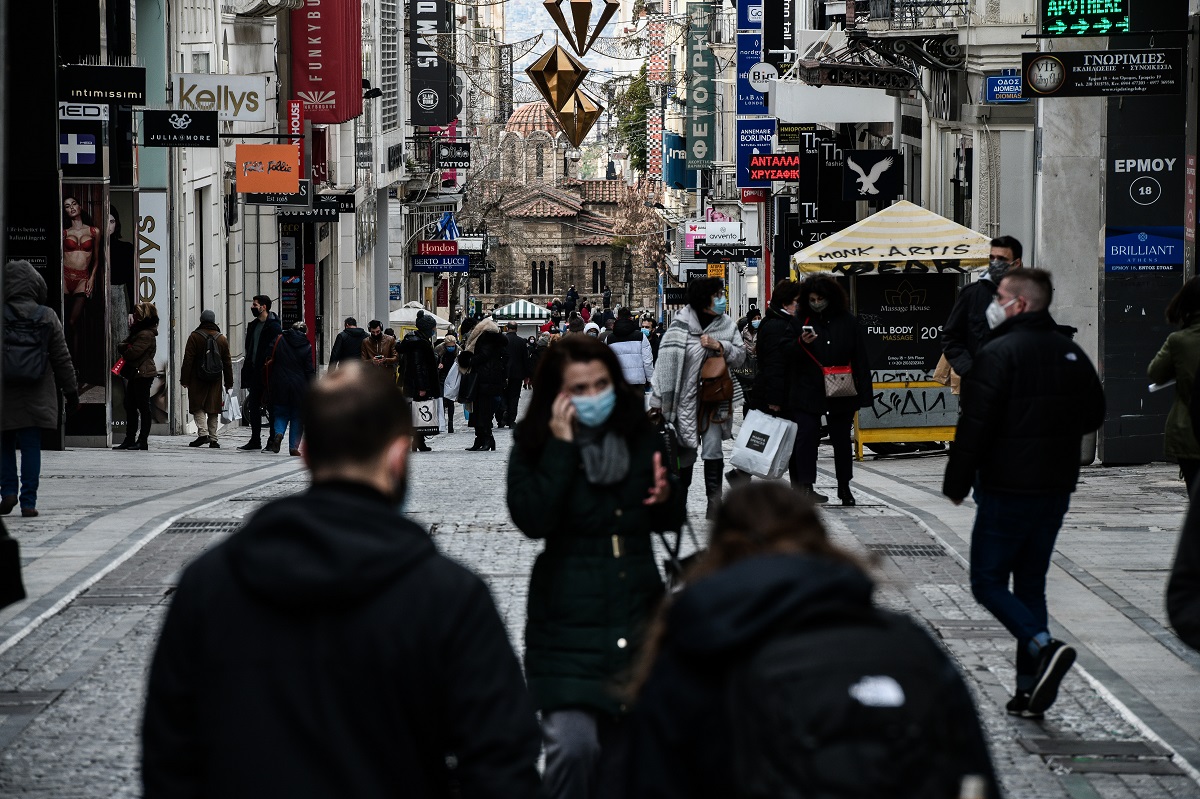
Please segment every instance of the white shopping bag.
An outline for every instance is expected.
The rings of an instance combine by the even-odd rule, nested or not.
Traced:
[[[730,466],[759,477],[774,479],[781,477],[787,470],[796,436],[797,424],[753,409],[747,416],[742,424],[730,458]]]
[[[422,435],[437,435],[440,431],[439,417],[441,416],[442,400],[436,399],[419,400],[411,402],[414,433]]]
[[[235,391],[231,389],[226,392],[221,413],[221,421],[227,424],[235,422],[242,418],[242,414],[238,397]]]
[[[446,376],[443,388],[443,395],[445,399],[452,401],[457,401],[461,383],[461,374],[457,362],[454,362],[451,366]]]

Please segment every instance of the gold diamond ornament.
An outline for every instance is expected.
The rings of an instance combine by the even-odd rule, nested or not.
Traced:
[[[564,107],[556,112],[556,117],[565,134],[574,147],[579,147],[605,108],[582,89],[577,89]]]
[[[592,0],[570,0],[573,31],[569,25],[562,9],[562,0],[545,0],[543,4],[549,14],[578,55],[583,56],[588,52],[599,35],[620,7],[619,0],[606,0],[604,8],[596,25],[589,37],[588,32],[590,19],[594,5]]]
[[[571,101],[573,93],[580,87],[584,78],[590,71],[583,63],[560,45],[555,45],[525,71],[553,111],[558,111]]]

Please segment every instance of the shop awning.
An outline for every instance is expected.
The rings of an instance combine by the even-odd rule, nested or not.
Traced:
[[[415,325],[418,311],[423,311],[425,315],[431,316],[435,321],[439,330],[453,327],[449,321],[435,315],[426,309],[419,303],[414,301],[406,304],[400,308],[390,312],[388,320],[390,324],[411,327]]]
[[[518,320],[549,319],[551,315],[551,310],[525,300],[518,300],[494,310],[491,317],[496,321]]]
[[[830,272],[847,274],[967,272],[988,265],[991,238],[907,201],[901,201],[810,246],[792,256],[791,267],[796,272]]]

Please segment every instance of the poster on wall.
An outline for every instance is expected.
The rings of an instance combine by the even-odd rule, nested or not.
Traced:
[[[108,282],[106,265],[110,263],[107,234],[109,227],[108,186],[103,184],[62,184],[62,319],[67,346],[78,384],[80,409],[67,417],[66,434],[70,436],[105,436],[107,431],[108,341]]]
[[[855,287],[857,316],[866,336],[868,356],[874,382],[891,382],[907,380],[928,380],[942,352],[941,330],[955,302],[957,279],[955,275],[926,275],[882,274],[857,278]]]
[[[137,267],[136,286],[133,297],[135,303],[153,303],[161,319],[169,320],[174,317],[171,303],[170,280],[168,203],[166,191],[143,191],[138,194],[138,221],[136,231],[136,249]],[[168,382],[170,354],[170,324],[160,324],[156,339],[155,367],[158,373],[151,387],[152,407],[156,423],[169,423],[169,399]]]

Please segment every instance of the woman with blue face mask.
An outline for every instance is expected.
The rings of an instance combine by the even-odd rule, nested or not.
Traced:
[[[528,597],[525,662],[528,686],[541,712],[546,758],[543,781],[548,797],[624,796],[627,715],[631,709],[622,681],[630,676],[642,634],[664,591],[651,546],[651,532],[678,530],[684,521],[683,493],[667,468],[663,443],[643,411],[643,400],[629,388],[613,350],[590,337],[572,334],[551,345],[543,355],[535,377],[528,412],[516,428],[508,470],[507,503],[513,522],[526,536],[547,541],[533,568]]]
[[[450,369],[458,355],[458,344],[457,337],[451,332],[433,349],[437,360],[438,377],[443,391],[443,403],[447,424],[447,434],[454,434],[454,424],[455,404],[453,400],[446,399],[444,395],[444,388],[447,375]]]

